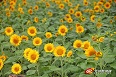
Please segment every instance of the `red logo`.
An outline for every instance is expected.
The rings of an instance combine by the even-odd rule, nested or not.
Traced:
[[[94,72],[94,68],[89,68],[87,69],[86,69],[84,73],[87,74],[92,74]]]

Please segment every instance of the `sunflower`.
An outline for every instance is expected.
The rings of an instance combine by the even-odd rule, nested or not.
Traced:
[[[100,13],[104,13],[105,9],[104,11],[104,8],[101,8],[100,11]]]
[[[65,25],[61,25],[58,30],[58,33],[62,35],[63,36],[65,36],[68,31],[67,27]]]
[[[20,64],[16,63],[15,65],[14,63],[11,69],[11,71],[15,74],[20,74],[22,70],[22,68]]]
[[[86,50],[85,51],[85,55],[88,57],[96,54],[96,53],[95,49],[91,46]]]
[[[35,10],[38,10],[39,7],[36,5],[34,7]]]
[[[65,54],[66,50],[64,46],[57,46],[54,51],[54,55],[57,57],[61,57],[65,56]]]
[[[72,9],[69,9],[69,13],[72,14],[74,14],[74,9],[70,8]]]
[[[67,53],[67,57],[70,57],[72,55],[72,51],[71,50]]]
[[[76,26],[76,31],[77,33],[81,33],[84,32],[84,28],[82,26],[78,26],[77,28]]]
[[[72,23],[73,21],[73,19],[72,18],[68,18],[67,21],[68,23]]]
[[[99,28],[103,25],[102,24],[101,22],[97,22],[96,24],[97,28]]]
[[[21,38],[22,40],[26,40],[27,42],[28,38],[28,37],[24,35],[22,35]]]
[[[27,59],[28,57],[29,52],[33,51],[32,50],[31,48],[26,48],[23,53],[24,58]]]
[[[39,21],[38,17],[34,17],[34,22],[38,23],[37,22]]]
[[[80,23],[76,23],[76,28],[79,26],[81,26]]]
[[[83,3],[84,6],[88,6],[88,1],[84,0]]]
[[[97,3],[98,7],[99,6],[103,5],[103,3],[99,1]]]
[[[20,45],[21,41],[21,40],[20,36],[19,36],[15,34],[13,34],[10,38],[10,43],[15,46],[16,46]]]
[[[88,49],[90,46],[90,42],[89,41],[85,41],[85,43],[84,41],[82,46],[84,49]]]
[[[95,15],[92,15],[90,18],[90,19],[93,23],[95,20]]]
[[[80,20],[81,18],[81,22],[82,20],[83,22],[87,19],[83,16],[81,16]]]
[[[54,45],[51,43],[47,43],[49,44],[45,44],[44,49],[46,52],[52,52],[54,49]]]
[[[2,69],[4,64],[3,65],[3,61],[4,60],[0,59],[0,71]]]
[[[96,57],[101,57],[103,55],[102,52],[96,52]]]
[[[33,10],[31,9],[29,9],[28,12],[29,14],[33,14]]]
[[[39,55],[38,51],[34,50],[30,51],[28,54],[28,59],[27,57],[28,61],[30,61],[32,63],[36,63],[38,61]]]
[[[66,14],[64,19],[66,20],[72,17],[71,16],[70,14]]]
[[[37,37],[33,39],[33,45],[38,46],[40,46],[42,43],[42,39],[38,37]]]
[[[103,42],[104,41],[104,37],[100,37],[99,40],[99,42]]]
[[[8,56],[3,55],[1,57],[0,55],[0,59],[4,60],[3,61],[3,62],[6,61],[7,57]]]
[[[112,6],[111,5],[109,2],[106,2],[104,5],[105,8],[108,9]]]
[[[32,26],[28,28],[27,33],[31,36],[35,36],[37,32],[36,28],[33,26]]]
[[[99,12],[100,7],[97,5],[95,6],[94,7],[95,12]]]
[[[80,40],[75,40],[73,44],[73,47],[76,48],[81,48],[82,46],[82,41]]]
[[[82,15],[81,11],[77,11],[75,14],[76,17],[81,17]]]
[[[62,9],[64,9],[64,4],[59,4],[59,8]]]
[[[47,39],[48,37],[48,39],[52,37],[52,36],[51,32],[46,32],[45,35]]]
[[[5,29],[5,33],[7,36],[12,35],[14,31],[12,27],[6,27]]]
[[[97,41],[98,37],[99,36],[95,35],[93,37],[92,35],[92,40],[95,41]]]
[[[48,7],[49,9],[50,5],[47,1],[46,3],[46,7]]]

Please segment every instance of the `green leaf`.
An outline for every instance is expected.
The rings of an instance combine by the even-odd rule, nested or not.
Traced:
[[[115,69],[116,69],[116,62],[113,63],[109,65],[111,66],[111,67]]]
[[[36,70],[29,70],[25,73],[28,75],[30,75],[35,74]]]
[[[36,64],[30,64],[26,67],[31,68],[36,66]]]
[[[62,69],[55,66],[49,66],[49,69],[52,71],[57,71]]]

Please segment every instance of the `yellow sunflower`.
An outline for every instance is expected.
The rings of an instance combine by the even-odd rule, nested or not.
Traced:
[[[39,55],[38,51],[34,50],[30,51],[28,54],[28,59],[27,57],[28,61],[30,61],[32,63],[36,63],[38,61]]]
[[[99,40],[99,42],[103,42],[104,41],[104,37],[100,37]]]
[[[26,40],[27,42],[28,38],[28,37],[24,35],[22,35],[21,38],[22,40]]]
[[[4,60],[0,59],[0,71],[2,69],[4,64],[3,65],[3,61]]]
[[[92,15],[90,18],[90,19],[93,23],[95,20],[95,15]]]
[[[36,10],[40,9],[39,8],[38,5],[35,5],[34,8]]]
[[[99,12],[100,8],[97,4],[95,7],[94,5],[94,8],[95,12]]]
[[[88,6],[88,1],[84,0],[83,3],[84,6]]]
[[[62,9],[64,9],[64,4],[59,4],[59,8]]]
[[[49,44],[45,44],[44,49],[46,52],[52,52],[54,49],[54,45],[51,43],[47,43]]]
[[[86,50],[85,51],[85,55],[88,57],[96,54],[96,53],[95,49],[91,46]]]
[[[37,37],[33,39],[33,45],[38,46],[40,46],[42,43],[42,39],[38,37]]]
[[[33,10],[31,9],[29,9],[28,12],[29,14],[33,14]]]
[[[45,35],[47,39],[48,37],[48,39],[52,37],[52,36],[51,32],[46,32]]]
[[[32,26],[28,28],[27,33],[31,36],[35,36],[37,32],[36,28],[33,26]]]
[[[84,28],[82,26],[78,26],[77,28],[76,26],[76,31],[77,33],[81,33],[84,32]]]
[[[20,45],[21,41],[21,40],[20,36],[19,36],[15,34],[13,34],[10,38],[10,43],[15,46],[16,46]]]
[[[72,18],[68,18],[67,21],[68,23],[72,23],[73,21],[73,19]]]
[[[64,46],[57,46],[54,51],[54,55],[57,57],[61,57],[65,56],[65,54],[66,50]]]
[[[61,25],[58,30],[58,33],[62,35],[63,36],[65,36],[68,31],[67,27],[65,25]]]
[[[26,48],[23,53],[24,58],[27,59],[28,57],[29,52],[33,51],[32,50],[31,48]]]
[[[66,20],[72,17],[71,16],[70,14],[66,14],[64,19]]]
[[[73,53],[71,50],[67,53],[67,57],[70,57]]]
[[[81,17],[82,15],[81,11],[77,11],[75,14],[76,17]]]
[[[80,40],[75,40],[73,44],[73,47],[76,48],[81,48],[82,46],[82,41]]]
[[[102,52],[96,52],[96,57],[101,57],[103,55]]]
[[[6,27],[5,29],[5,33],[7,36],[12,35],[14,31],[12,27]]]
[[[85,43],[84,41],[82,46],[84,49],[88,49],[90,46],[90,42],[89,41],[85,41]]]
[[[39,21],[38,17],[34,17],[34,22],[38,23],[37,22]]]
[[[74,9],[70,8],[72,9],[69,9],[69,13],[72,14],[74,14]]]
[[[15,74],[20,74],[22,70],[22,68],[20,64],[16,63],[15,65],[14,63],[11,69],[11,71]]]
[[[105,8],[108,9],[112,6],[111,5],[109,2],[106,2],[104,5]]]

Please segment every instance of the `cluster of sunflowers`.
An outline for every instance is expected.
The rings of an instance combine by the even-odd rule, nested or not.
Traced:
[[[0,2],[0,9],[2,9],[0,12],[1,16],[0,17],[0,37],[1,35],[0,42],[0,47],[2,56],[0,56],[0,76],[4,77],[7,76],[12,73],[15,74],[23,74],[30,77],[39,77],[37,76],[46,77],[89,77],[83,73],[85,69],[89,68],[102,69],[106,69],[108,65],[110,70],[112,67],[114,71],[115,67],[114,65],[115,63],[115,54],[114,56],[116,47],[115,49],[116,28],[115,30],[116,22],[116,11],[114,11],[116,6],[116,0],[60,0],[38,0],[34,1],[30,0],[4,0]],[[94,77],[95,75],[96,74],[92,74],[88,76]],[[101,75],[97,74],[96,75],[96,76],[101,77]],[[111,60],[108,60],[109,56]],[[104,77],[107,75],[105,73]],[[112,76],[114,75],[113,73]]]

